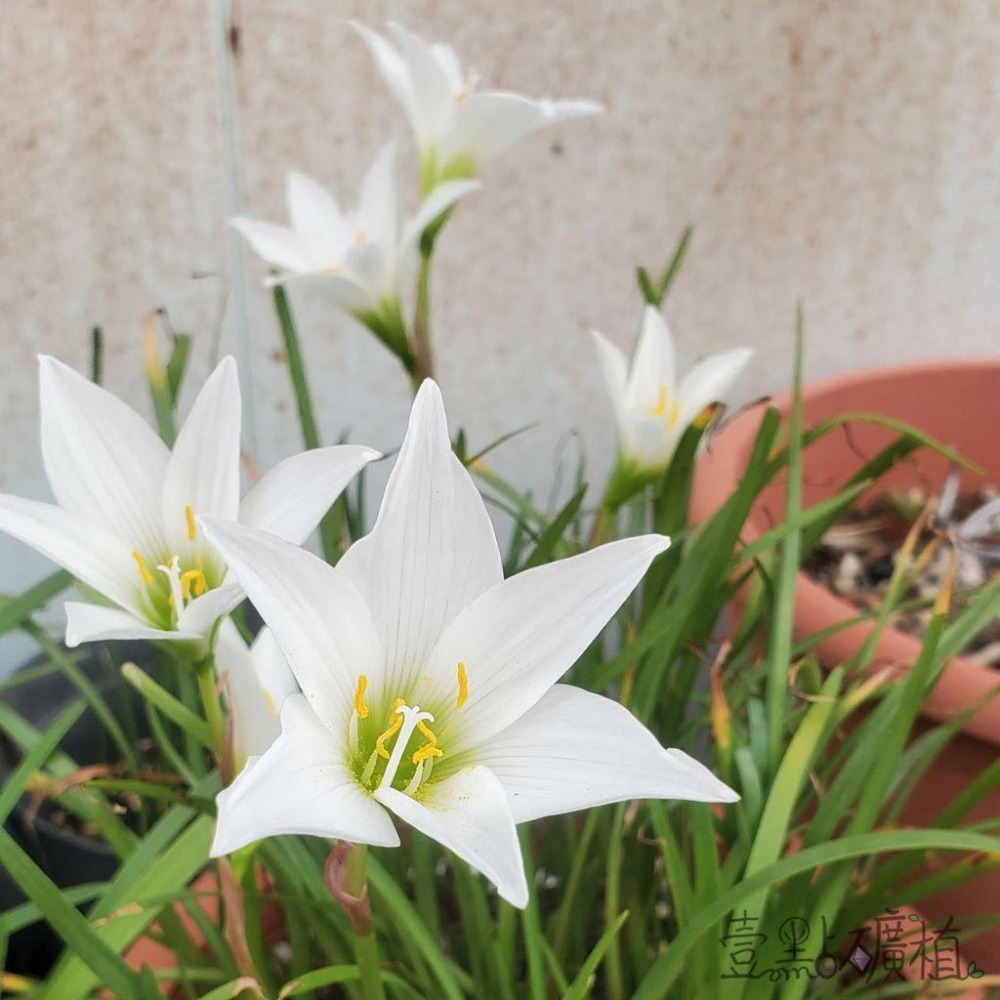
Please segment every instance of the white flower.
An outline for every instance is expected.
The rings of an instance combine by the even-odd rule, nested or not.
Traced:
[[[139,415],[117,398],[51,357],[40,356],[41,445],[45,468],[56,504],[0,494],[0,530],[17,537],[60,565],[116,607],[68,602],[66,645],[101,639],[205,639],[216,621],[242,600],[242,588],[227,577],[225,564],[197,527],[196,517],[202,513],[243,521],[301,543],[354,475],[379,453],[361,446],[339,446],[306,452],[281,461],[240,500],[240,397],[235,362],[226,357],[204,384],[171,451]]]
[[[228,616],[220,622],[214,649],[215,667],[226,696],[231,726],[233,757],[236,771],[241,770],[248,757],[261,755],[277,738],[280,732],[279,714],[286,697],[300,691],[293,674],[271,631],[264,627],[249,648],[233,622]]]
[[[455,51],[445,45],[428,43],[394,23],[387,26],[394,43],[358,22],[352,22],[375,58],[379,71],[403,108],[414,131],[421,153],[422,189],[426,192],[443,181],[476,176],[492,159],[525,136],[548,125],[602,111],[600,105],[590,101],[533,100],[517,94],[498,91],[476,92],[476,76],[464,74]]]
[[[523,908],[529,896],[514,824],[545,816],[642,796],[731,802],[737,796],[701,765],[678,750],[666,750],[620,704],[582,690],[555,684],[604,626],[669,540],[656,534],[624,540],[504,580],[497,543],[488,515],[470,476],[451,451],[440,392],[427,380],[416,397],[407,433],[372,533],[355,543],[334,569],[302,549],[235,524],[204,517],[203,525],[275,635],[302,689],[284,701],[279,739],[221,794],[213,856],[229,853],[260,838],[287,833],[308,834],[382,846],[399,845],[391,813],[439,841],[494,882],[505,899]]]
[[[712,355],[695,366],[678,384],[676,380],[673,341],[664,319],[654,307],[646,306],[640,334],[630,368],[623,352],[597,331],[593,331],[607,387],[613,403],[618,426],[620,458],[626,466],[637,473],[656,475],[665,469],[686,429],[708,405],[721,399],[730,389],[752,356],[751,349],[741,348]]]
[[[394,152],[391,143],[382,149],[363,181],[358,206],[354,211],[343,212],[332,195],[315,181],[295,171],[288,175],[286,194],[290,228],[241,217],[232,220],[232,225],[244,236],[257,254],[283,272],[269,281],[281,283],[297,277],[321,278],[338,306],[370,325],[371,320],[397,324],[401,322],[399,299],[400,266],[413,254],[422,231],[464,195],[478,188],[478,184],[465,180],[443,185],[425,200],[412,220],[400,232],[394,171]]]

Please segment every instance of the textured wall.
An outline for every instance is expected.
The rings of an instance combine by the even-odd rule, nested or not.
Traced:
[[[995,352],[1000,344],[1000,152],[1000,6],[993,0],[917,3],[907,0],[686,0],[534,0],[347,3],[343,0],[235,0],[229,38],[223,5],[205,0],[34,0],[3,6],[5,183],[0,188],[0,288],[4,304],[0,413],[0,489],[45,495],[37,449],[34,354],[45,350],[83,368],[89,325],[104,324],[108,346],[106,383],[137,405],[148,405],[140,378],[140,319],[152,306],[166,306],[176,326],[197,333],[196,375],[206,371],[216,333],[229,351],[245,314],[256,399],[251,441],[263,466],[296,447],[294,419],[258,262],[235,251],[225,222],[237,193],[247,214],[280,220],[284,170],[294,165],[334,187],[348,203],[370,157],[393,131],[408,145],[407,127],[345,19],[399,19],[422,34],[450,41],[489,85],[540,95],[598,98],[608,108],[605,117],[563,125],[514,149],[486,175],[486,188],[463,205],[441,246],[436,292],[439,374],[454,425],[464,424],[478,444],[536,419],[542,426],[498,454],[496,464],[545,493],[571,430],[599,470],[606,466],[613,440],[586,329],[596,325],[624,345],[638,316],[632,266],[662,261],[686,223],[696,225],[692,253],[667,311],[686,358],[745,342],[759,352],[740,390],[744,398],[785,385],[796,298],[806,303],[810,375],[908,358]],[[376,345],[314,295],[296,299],[326,438],[350,426],[355,439],[388,448],[398,442],[406,409],[406,384]],[[11,589],[43,567],[10,541],[0,539],[0,588]]]

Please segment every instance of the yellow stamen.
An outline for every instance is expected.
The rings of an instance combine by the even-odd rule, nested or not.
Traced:
[[[367,718],[369,714],[364,698],[368,683],[367,676],[363,674],[359,676],[354,697],[354,706],[357,716],[362,719]]]
[[[432,757],[439,757],[443,755],[443,751],[436,747],[437,737],[422,720],[418,725],[418,730],[428,741],[425,745],[421,746],[412,756],[412,760],[414,764],[418,764],[422,761]]]
[[[458,661],[457,666],[457,672],[458,692],[456,700],[456,708],[460,710],[468,698],[468,677],[465,665],[463,661]]]
[[[398,732],[402,725],[404,717],[395,710],[406,703],[403,699],[397,699],[393,704],[390,713],[390,724],[386,731],[379,736],[376,742],[376,751],[379,755],[388,760],[391,755],[385,746],[386,741]]]
[[[369,241],[369,236],[367,232],[364,228],[360,228],[356,231],[355,238],[356,245],[360,247],[364,247],[368,245]]]
[[[323,268],[322,273],[330,275],[336,275],[341,273],[341,268],[331,265]]]
[[[184,600],[190,600],[192,596],[198,597],[206,591],[207,587],[207,581],[204,573],[200,570],[190,570],[181,574],[180,579],[180,584],[182,596]]]
[[[149,585],[153,580],[153,576],[149,571],[142,556],[138,550],[132,550],[132,555],[137,565],[142,580],[144,584]]]
[[[674,400],[671,404],[668,419],[668,425],[669,429],[674,429],[679,422],[681,409],[679,400]]]
[[[188,540],[193,542],[196,538],[197,528],[194,518],[193,510],[191,504],[186,504],[184,508],[184,512],[187,528],[187,534]]]
[[[659,391],[656,404],[654,406],[652,412],[654,416],[662,417],[666,414],[668,398],[669,394],[667,386],[661,385]]]

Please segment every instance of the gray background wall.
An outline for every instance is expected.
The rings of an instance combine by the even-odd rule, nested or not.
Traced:
[[[745,399],[786,385],[795,302],[806,303],[809,376],[904,359],[995,353],[1000,343],[1000,151],[1000,4],[986,0],[840,0],[619,0],[356,2],[313,0],[211,0],[31,0],[2,6],[4,173],[0,194],[0,292],[4,308],[0,409],[0,490],[45,496],[38,451],[34,354],[43,350],[84,368],[90,324],[106,328],[108,387],[148,411],[139,351],[142,316],[155,306],[167,307],[175,327],[196,333],[195,381],[207,370],[216,333],[224,350],[234,350],[244,316],[255,403],[248,439],[262,467],[297,447],[294,417],[259,262],[243,254],[225,225],[237,200],[246,214],[281,221],[284,172],[295,166],[327,183],[349,204],[364,169],[382,142],[394,132],[409,151],[407,127],[346,19],[400,20],[419,33],[451,43],[488,85],[539,96],[592,97],[607,105],[605,117],[563,125],[517,147],[485,175],[485,189],[464,204],[442,242],[435,293],[439,373],[453,425],[465,425],[476,444],[533,420],[541,426],[496,454],[496,466],[545,495],[559,460],[584,449],[597,476],[610,461],[613,436],[587,329],[596,325],[625,346],[639,314],[632,274],[635,263],[661,264],[686,223],[696,226],[690,257],[667,310],[685,360],[743,342],[758,352],[738,394]],[[408,387],[379,347],[314,294],[295,298],[324,434],[393,448],[404,426]],[[46,570],[22,546],[0,538],[0,590],[15,590]]]

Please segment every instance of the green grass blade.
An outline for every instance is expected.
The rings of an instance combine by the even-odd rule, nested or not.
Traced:
[[[81,965],[82,971],[91,973],[95,982],[101,982],[119,996],[128,997],[136,994],[136,977],[116,953],[101,938],[89,923],[22,849],[5,829],[0,826],[0,862],[26,895],[44,915],[46,920],[73,951]],[[50,989],[47,995],[52,1000],[64,1000],[63,995]]]

